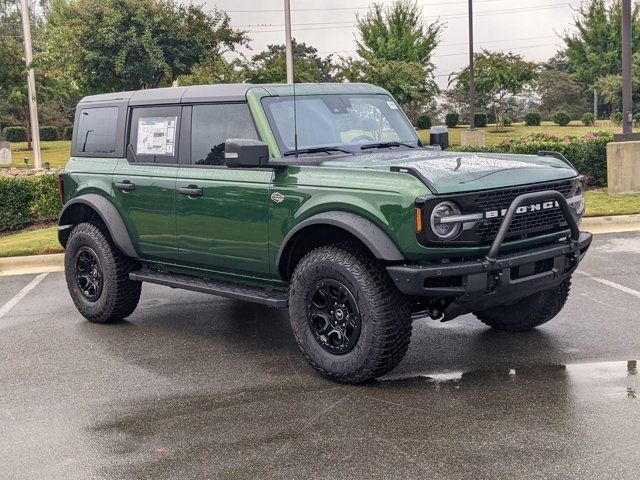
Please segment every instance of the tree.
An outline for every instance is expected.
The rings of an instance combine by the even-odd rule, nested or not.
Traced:
[[[608,75],[619,75],[622,70],[621,60],[622,56],[621,28],[622,12],[620,0],[591,0],[580,4],[574,19],[575,32],[564,34],[563,39],[567,47],[565,53],[571,68],[575,73],[575,79],[586,86],[593,87],[599,79]],[[634,52],[640,51],[640,38],[639,5],[635,1],[632,13],[633,30],[632,37],[632,47]]]
[[[286,45],[268,45],[267,49],[251,57],[243,66],[243,75],[249,83],[286,83]],[[292,44],[294,59],[294,75],[296,83],[313,82],[330,82],[336,68],[330,55],[325,58],[319,57],[317,49],[304,43],[297,43],[294,38]]]
[[[422,18],[422,9],[413,0],[396,0],[387,7],[381,3],[374,3],[364,17],[357,17],[357,25],[360,37],[357,43],[357,58],[343,59],[341,77],[350,81],[363,81],[373,83],[387,89],[407,111],[414,120],[439,91],[433,76],[434,66],[432,62],[432,55],[439,42],[443,27],[439,22],[425,23]]]
[[[504,126],[505,107],[510,99],[519,94],[536,79],[536,64],[526,61],[521,56],[512,53],[492,52],[484,50],[475,54],[475,86],[479,97],[488,96],[491,100],[492,105],[496,112],[496,116],[498,131],[502,131]],[[468,67],[453,76],[449,83],[456,82],[458,88],[468,92],[469,84],[469,71]]]
[[[83,93],[141,89],[170,85],[178,76],[191,73],[192,69],[203,62],[221,58],[224,53],[248,42],[245,32],[233,29],[228,14],[217,10],[207,14],[199,6],[177,4],[170,0],[52,0],[48,21],[42,63],[51,66],[64,66]]]
[[[564,71],[553,69],[542,70],[539,75],[536,89],[540,96],[541,103],[540,107],[540,111],[544,116],[548,118],[556,112],[561,111],[566,111],[574,118],[580,118],[587,108],[585,88],[575,81],[572,75]]]

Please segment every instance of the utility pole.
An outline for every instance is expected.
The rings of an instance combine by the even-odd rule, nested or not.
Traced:
[[[291,21],[291,17],[290,0],[284,0],[285,20],[286,49],[286,68],[287,84],[294,84],[293,52],[292,42]]]
[[[41,158],[39,129],[38,114],[35,85],[35,75],[31,64],[33,60],[29,9],[28,0],[21,0],[21,13],[23,29],[25,56],[25,62],[27,70],[28,101],[29,107],[29,121],[31,129],[31,135],[34,158],[34,164],[35,168],[41,168]]]
[[[622,40],[623,66],[622,70],[623,76],[623,134],[628,135],[632,134],[633,118],[632,88],[632,50],[631,33],[632,27],[631,0],[622,0]]]
[[[473,39],[474,35],[473,28],[473,9],[472,0],[468,0],[469,31],[469,102],[470,124],[470,130],[475,131],[475,77],[474,54],[474,46]]]

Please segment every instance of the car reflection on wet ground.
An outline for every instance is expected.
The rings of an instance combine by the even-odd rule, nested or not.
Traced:
[[[640,381],[636,360],[640,355],[640,256],[629,256],[629,248],[640,250],[640,234],[600,235],[576,279],[568,306],[557,319],[537,331],[517,335],[491,331],[469,316],[443,324],[424,319],[415,322],[413,341],[405,361],[381,381],[357,387],[334,384],[315,375],[297,351],[285,313],[268,308],[152,286],[144,286],[141,306],[128,321],[113,325],[93,325],[82,321],[69,300],[61,274],[51,274],[0,319],[0,452],[0,478],[389,478],[468,479],[534,478],[635,479],[640,468]],[[0,308],[36,276],[0,278]]]

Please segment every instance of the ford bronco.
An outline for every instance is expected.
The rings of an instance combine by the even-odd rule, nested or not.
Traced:
[[[66,248],[65,271],[69,292],[80,313],[90,321],[102,323],[124,319],[136,310],[143,281],[288,309],[294,337],[311,367],[336,382],[358,383],[386,374],[401,361],[409,345],[413,319],[420,316],[445,321],[470,313],[490,327],[510,331],[530,330],[556,317],[568,298],[572,275],[591,243],[592,235],[578,230],[585,206],[583,178],[565,158],[553,152],[525,155],[455,153],[424,147],[405,114],[387,91],[368,84],[250,85],[246,84],[179,87],[85,97],[77,106],[71,156],[59,183],[64,206],[59,223],[59,241]]]

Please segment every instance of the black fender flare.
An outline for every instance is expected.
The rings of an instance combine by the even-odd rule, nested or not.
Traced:
[[[134,258],[140,258],[131,240],[129,233],[123,220],[115,205],[109,200],[100,194],[90,193],[75,198],[66,203],[60,215],[58,231],[58,238],[62,246],[65,246],[71,227],[79,222],[75,217],[78,205],[83,205],[96,212],[106,226],[110,235],[117,247],[121,250],[124,255]]]
[[[312,225],[329,225],[338,227],[348,232],[360,240],[373,254],[376,258],[387,261],[400,262],[406,259],[391,239],[380,227],[368,219],[354,213],[343,211],[329,211],[314,215],[306,219],[299,223],[290,230],[285,237],[280,247],[276,261],[276,269],[280,266],[283,254],[292,238],[300,231],[305,228]]]

